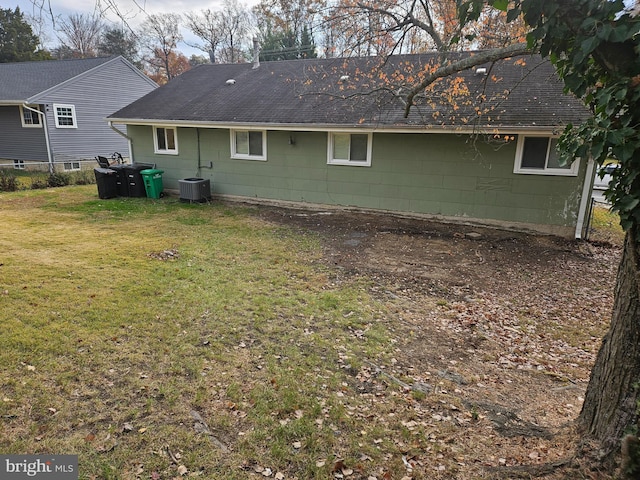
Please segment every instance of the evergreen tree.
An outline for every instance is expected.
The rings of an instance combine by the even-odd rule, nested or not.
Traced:
[[[0,9],[0,63],[28,61],[49,59],[50,57],[47,52],[38,48],[40,42],[37,36],[33,32],[31,26],[25,21],[22,13],[17,6],[15,10],[7,9]]]

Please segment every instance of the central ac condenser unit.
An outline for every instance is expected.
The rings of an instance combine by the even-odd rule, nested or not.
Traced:
[[[178,181],[180,194],[180,200],[186,202],[205,202],[211,198],[210,181],[209,179],[195,178],[186,178]]]

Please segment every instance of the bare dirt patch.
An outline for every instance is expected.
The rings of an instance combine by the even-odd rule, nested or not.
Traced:
[[[425,396],[426,425],[452,421],[451,442],[459,452],[455,476],[442,475],[434,478],[526,478],[551,472],[551,478],[612,478],[593,470],[573,457],[580,442],[574,427],[595,355],[610,318],[616,269],[619,261],[620,245],[574,241],[548,236],[356,212],[323,212],[257,207],[259,217],[319,235],[324,247],[324,264],[331,266],[337,283],[358,276],[371,280],[371,293],[386,303],[390,316],[388,325],[398,344],[390,366],[371,366],[367,374]],[[464,411],[469,422],[456,422],[456,412]]]

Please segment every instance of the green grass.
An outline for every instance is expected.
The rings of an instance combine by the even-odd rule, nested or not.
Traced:
[[[162,478],[177,477],[177,467],[166,452],[170,450],[188,470],[205,478],[244,479],[259,466],[286,474],[286,478],[328,478],[335,458],[353,466],[365,451],[372,458],[371,465],[401,466],[398,454],[388,461],[373,440],[390,428],[383,423],[364,436],[357,412],[369,408],[369,397],[354,395],[350,371],[364,361],[383,362],[391,348],[382,306],[369,296],[365,279],[334,286],[329,273],[316,265],[321,250],[317,239],[254,219],[248,210],[219,205],[188,205],[169,198],[160,200],[128,198],[97,201],[94,186],[0,193],[0,299],[3,333],[0,337],[0,416],[3,420],[0,449],[4,453],[52,453],[79,454],[81,479],[149,478],[154,471]],[[223,452],[206,434],[195,430],[191,411],[197,411],[207,423],[211,435],[230,449]],[[178,254],[162,257],[167,250]],[[356,338],[355,329],[366,331]]]
[[[596,206],[593,210],[591,222],[591,230],[590,239],[598,241],[604,241],[615,244],[619,244],[621,245],[624,239],[624,232],[620,224],[620,219],[617,213],[611,211],[611,209],[603,206]]]

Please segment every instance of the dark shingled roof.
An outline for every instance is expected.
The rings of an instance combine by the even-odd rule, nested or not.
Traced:
[[[0,102],[22,102],[53,87],[107,62],[115,57],[102,57],[98,58],[42,61],[11,63],[0,63]]]
[[[416,83],[434,65],[436,54],[392,56],[388,58],[370,57],[339,59],[320,59],[262,62],[257,69],[250,64],[224,64],[202,65],[188,71],[109,117],[117,121],[146,123],[159,122],[185,124],[287,126],[303,129],[322,126],[337,127],[396,128],[400,129],[429,127],[463,129],[479,128],[552,129],[571,123],[581,123],[589,114],[579,100],[563,93],[563,86],[550,63],[538,56],[521,56],[485,65],[486,71],[469,70],[441,80],[417,98],[406,119],[402,100],[411,85]],[[460,53],[455,55],[466,56],[474,53]]]

